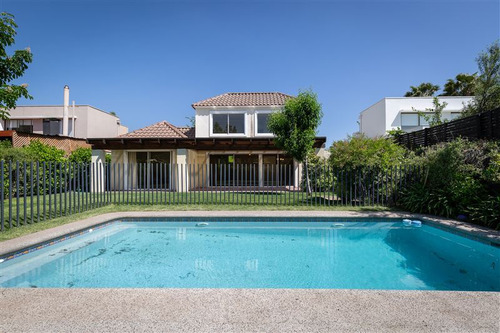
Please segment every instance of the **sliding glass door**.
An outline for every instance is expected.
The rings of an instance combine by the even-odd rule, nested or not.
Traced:
[[[136,152],[136,161],[137,163],[136,168],[138,189],[170,189],[170,184],[171,164],[170,166],[171,156],[169,151],[160,151],[158,152]]]
[[[258,186],[259,182],[259,156],[256,154],[215,154],[210,156],[210,160],[209,171],[211,176],[210,181],[211,186],[236,186],[240,187],[249,186]]]
[[[262,165],[259,167],[259,154],[214,154],[210,156],[209,172],[210,176],[210,185],[218,187],[233,186],[241,187],[250,186],[292,186],[294,183],[294,175],[293,158],[282,154],[262,154]]]

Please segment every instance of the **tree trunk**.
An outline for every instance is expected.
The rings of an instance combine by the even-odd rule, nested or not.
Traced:
[[[310,180],[309,176],[308,161],[308,157],[305,158],[305,163],[306,181],[306,192],[309,196],[312,193]]]

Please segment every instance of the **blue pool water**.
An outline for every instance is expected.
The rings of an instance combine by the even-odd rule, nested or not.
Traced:
[[[500,291],[500,249],[425,224],[421,227],[405,226],[400,222],[222,222],[208,221],[208,226],[197,227],[196,222],[118,221],[103,228],[13,259],[0,263],[0,287],[33,287],[94,288],[98,287],[209,288],[338,288],[373,289],[463,290]]]

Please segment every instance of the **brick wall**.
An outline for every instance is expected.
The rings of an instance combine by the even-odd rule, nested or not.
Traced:
[[[85,139],[81,139],[66,137],[55,136],[51,136],[29,133],[21,133],[14,131],[12,131],[11,141],[12,140],[13,147],[20,147],[28,145],[32,140],[38,140],[43,143],[49,145],[54,146],[65,151],[69,155],[73,151],[80,147],[87,148],[91,148],[91,145],[87,143]]]

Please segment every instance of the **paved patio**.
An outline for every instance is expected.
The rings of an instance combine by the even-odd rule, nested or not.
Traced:
[[[371,332],[499,332],[500,293],[351,290],[233,289],[2,289],[0,300],[0,332],[141,332],[145,331],[164,332]]]

